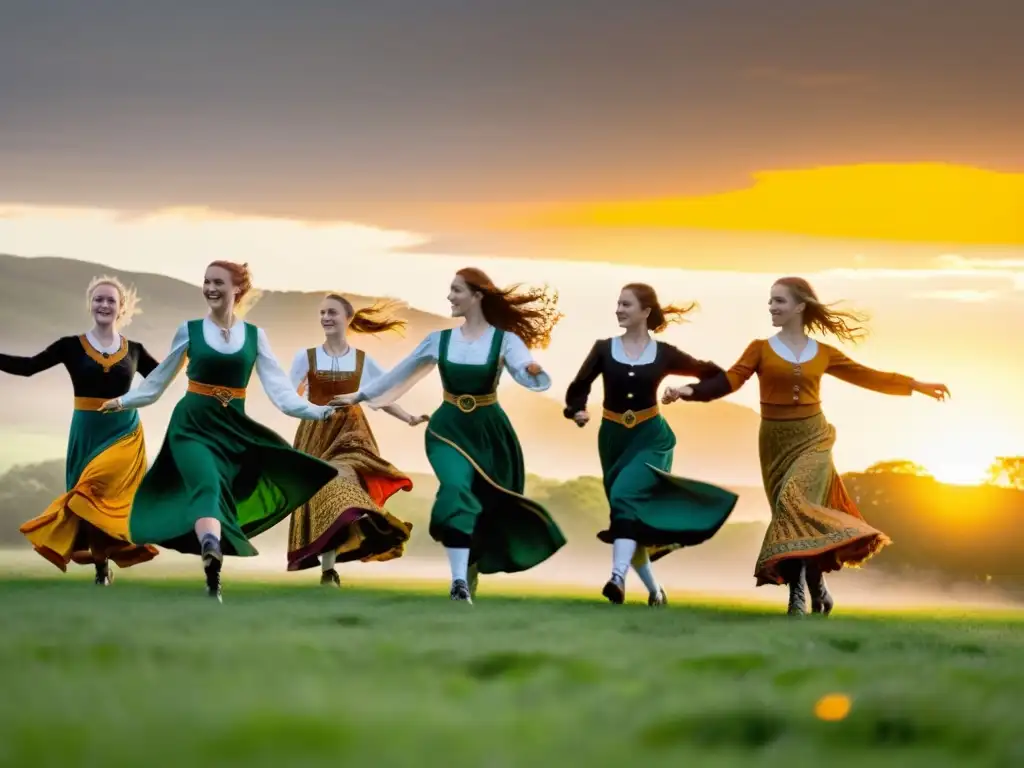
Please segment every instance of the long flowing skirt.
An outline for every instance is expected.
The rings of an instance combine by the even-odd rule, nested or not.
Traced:
[[[317,567],[321,553],[334,550],[338,561],[386,561],[402,556],[413,526],[392,515],[383,508],[387,500],[398,491],[411,491],[412,480],[381,458],[377,444],[362,408],[356,406],[339,410],[326,422],[300,422],[293,446],[334,466],[339,475],[292,514],[289,528],[288,571]]]
[[[430,535],[442,544],[454,534],[471,541],[470,560],[482,574],[525,571],[550,558],[566,541],[560,529],[543,506],[525,496],[525,469],[520,443],[504,411],[496,404],[480,408],[468,414],[445,402],[431,417],[425,439],[427,457],[439,481],[439,487],[431,515]]]
[[[129,539],[128,520],[133,499],[146,471],[146,452],[142,426],[136,412],[109,413],[75,410],[70,427],[66,463],[66,492],[52,502],[42,514],[23,524],[20,529],[39,554],[64,572],[69,562],[89,564],[107,558],[123,568],[151,560],[159,553],[155,547],[134,545]]]
[[[632,428],[602,419],[598,437],[599,456],[601,460],[605,492],[610,506],[611,522],[609,528],[596,534],[601,541],[611,543],[617,538],[631,538],[647,549],[653,561],[679,548],[699,545],[715,535],[731,514],[738,500],[738,495],[717,486],[671,474],[676,437],[665,419],[659,415]]]
[[[193,528],[199,518],[214,518],[220,521],[222,550],[225,555],[254,556],[259,553],[249,540],[282,521],[337,476],[337,468],[293,448],[276,433],[245,416],[242,400],[235,400],[225,407],[216,399],[188,391],[174,409],[159,454],[137,491],[130,518],[130,536],[136,542],[153,544],[188,554],[200,554],[200,545]]]
[[[759,435],[759,450],[764,486],[771,509],[772,519],[766,532],[754,573],[758,585],[785,583],[778,570],[779,563],[788,559],[804,559],[810,561],[823,573],[835,571],[845,566],[858,567],[891,542],[888,536],[868,524],[863,518],[848,494],[833,464],[832,453],[836,435],[834,428],[821,413],[804,419],[785,421],[762,420]]]

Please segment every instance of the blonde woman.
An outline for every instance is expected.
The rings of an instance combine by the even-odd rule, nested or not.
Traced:
[[[34,357],[0,355],[0,372],[27,377],[63,364],[71,379],[75,403],[68,439],[65,493],[53,501],[42,514],[19,527],[40,555],[65,572],[72,561],[82,565],[94,564],[96,584],[106,586],[112,582],[111,561],[123,568],[150,560],[158,554],[154,547],[132,545],[128,533],[128,518],[133,498],[147,466],[142,425],[135,410],[111,416],[98,412],[104,402],[128,393],[136,373],[147,377],[158,363],[139,342],[130,341],[120,333],[136,312],[137,294],[113,276],[93,279],[86,290],[87,308],[93,318],[93,328],[79,335],[62,337]]]

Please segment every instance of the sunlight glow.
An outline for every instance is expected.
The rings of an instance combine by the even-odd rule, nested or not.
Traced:
[[[947,460],[931,463],[926,466],[927,471],[940,482],[952,485],[963,485],[970,486],[983,484],[986,480],[988,471],[993,461],[993,457],[972,459],[966,460],[953,457]]]

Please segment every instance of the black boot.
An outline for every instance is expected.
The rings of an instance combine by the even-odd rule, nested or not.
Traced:
[[[322,572],[320,582],[321,586],[332,586],[340,589],[340,577],[335,569],[332,568]]]
[[[469,587],[466,581],[461,579],[457,579],[453,581],[450,592],[450,600],[455,601],[466,602],[472,605],[472,598]]]
[[[806,569],[805,562],[801,559],[793,559],[780,564],[779,571],[789,588],[789,601],[787,614],[791,616],[802,616],[807,613],[806,578]]]
[[[211,535],[203,537],[201,548],[201,556],[205,573],[208,596],[222,603],[221,578],[221,572],[223,557],[219,539]]]
[[[612,577],[605,585],[601,594],[613,604],[623,604],[625,597],[625,585],[624,578],[617,574],[613,573]]]
[[[109,565],[109,561],[104,560],[100,562],[95,562],[95,584],[101,586],[109,586],[113,580],[113,573]]]
[[[813,614],[822,614],[825,618],[829,616],[834,606],[834,600],[827,586],[824,574],[815,566],[809,564],[806,570],[806,579],[811,598],[811,609]]]

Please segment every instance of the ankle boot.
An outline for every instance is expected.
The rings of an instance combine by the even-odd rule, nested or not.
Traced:
[[[827,586],[824,574],[816,566],[808,565],[806,572],[806,579],[811,598],[811,609],[813,614],[821,614],[826,617],[830,614],[834,606],[834,600]]]
[[[801,616],[807,614],[806,577],[806,568],[803,560],[791,560],[781,565],[779,569],[784,577],[789,588],[789,600],[787,614],[791,616]]]

